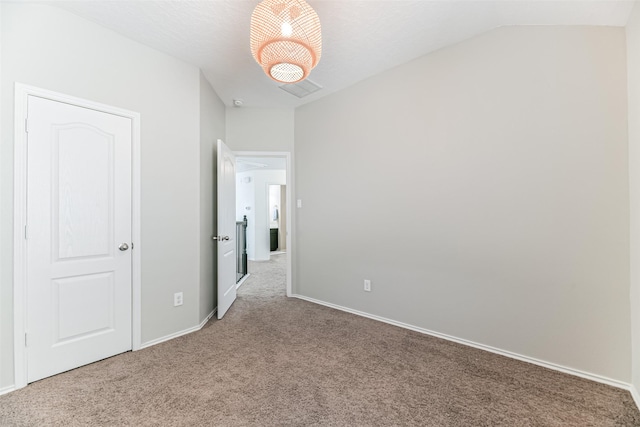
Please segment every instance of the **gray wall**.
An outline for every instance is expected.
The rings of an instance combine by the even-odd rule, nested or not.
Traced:
[[[635,394],[640,390],[640,6],[636,4],[629,19],[626,30],[627,38],[627,65],[629,142],[630,205],[631,271],[631,290],[630,295],[631,299],[632,339],[632,384],[635,388]]]
[[[0,218],[0,388],[13,384],[12,240],[13,192],[13,82],[19,82],[139,112],[141,116],[142,268],[142,338],[144,343],[197,325],[199,316],[200,222],[200,76],[197,68],[123,37],[72,14],[44,5],[2,3],[2,78],[0,162]],[[184,291],[184,306],[173,308],[173,292]],[[223,121],[218,110],[216,121]]]
[[[200,297],[199,320],[203,321],[217,305],[217,272],[215,268],[217,252],[215,243],[210,237],[216,233],[215,215],[217,189],[215,183],[217,139],[225,139],[225,106],[202,73],[200,73],[200,207]]]
[[[284,151],[293,152],[294,146],[294,109],[264,108],[246,108],[226,107],[227,144],[233,151]]]
[[[623,28],[577,27],[504,27],[416,60],[295,110],[296,198],[303,199],[303,209],[297,209],[297,290],[299,294],[501,349],[620,381],[630,382],[629,225],[625,32]],[[364,278],[372,280],[372,293],[362,292]]]

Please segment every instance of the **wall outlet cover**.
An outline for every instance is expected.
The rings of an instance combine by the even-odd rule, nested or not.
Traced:
[[[180,306],[183,305],[183,292],[179,292],[174,294],[174,307]]]

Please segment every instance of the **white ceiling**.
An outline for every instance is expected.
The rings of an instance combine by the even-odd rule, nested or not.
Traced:
[[[233,99],[242,99],[247,107],[295,107],[342,89],[366,78],[446,46],[451,45],[494,28],[507,25],[586,25],[625,26],[634,1],[606,0],[602,1],[568,0],[563,1],[543,0],[503,0],[495,1],[473,0],[426,0],[418,1],[396,0],[308,0],[319,15],[322,24],[323,50],[319,65],[311,72],[310,79],[324,88],[302,100],[281,90],[277,83],[268,78],[251,56],[249,48],[249,24],[252,11],[259,0],[179,0],[165,1],[143,0],[86,0],[82,1],[55,1],[50,3],[100,24],[121,34],[199,67],[226,105],[233,106]]]

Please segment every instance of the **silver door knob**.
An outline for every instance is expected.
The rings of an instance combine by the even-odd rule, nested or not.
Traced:
[[[129,247],[127,243],[123,243],[119,246],[119,250],[121,251],[125,251],[129,249]]]

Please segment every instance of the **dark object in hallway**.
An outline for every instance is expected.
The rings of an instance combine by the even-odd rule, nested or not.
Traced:
[[[245,214],[242,221],[237,221],[236,224],[236,284],[248,273],[247,266],[247,254],[246,231],[248,223],[247,217]]]
[[[271,228],[270,231],[270,251],[275,251],[277,250],[279,245],[278,236],[278,228]]]

